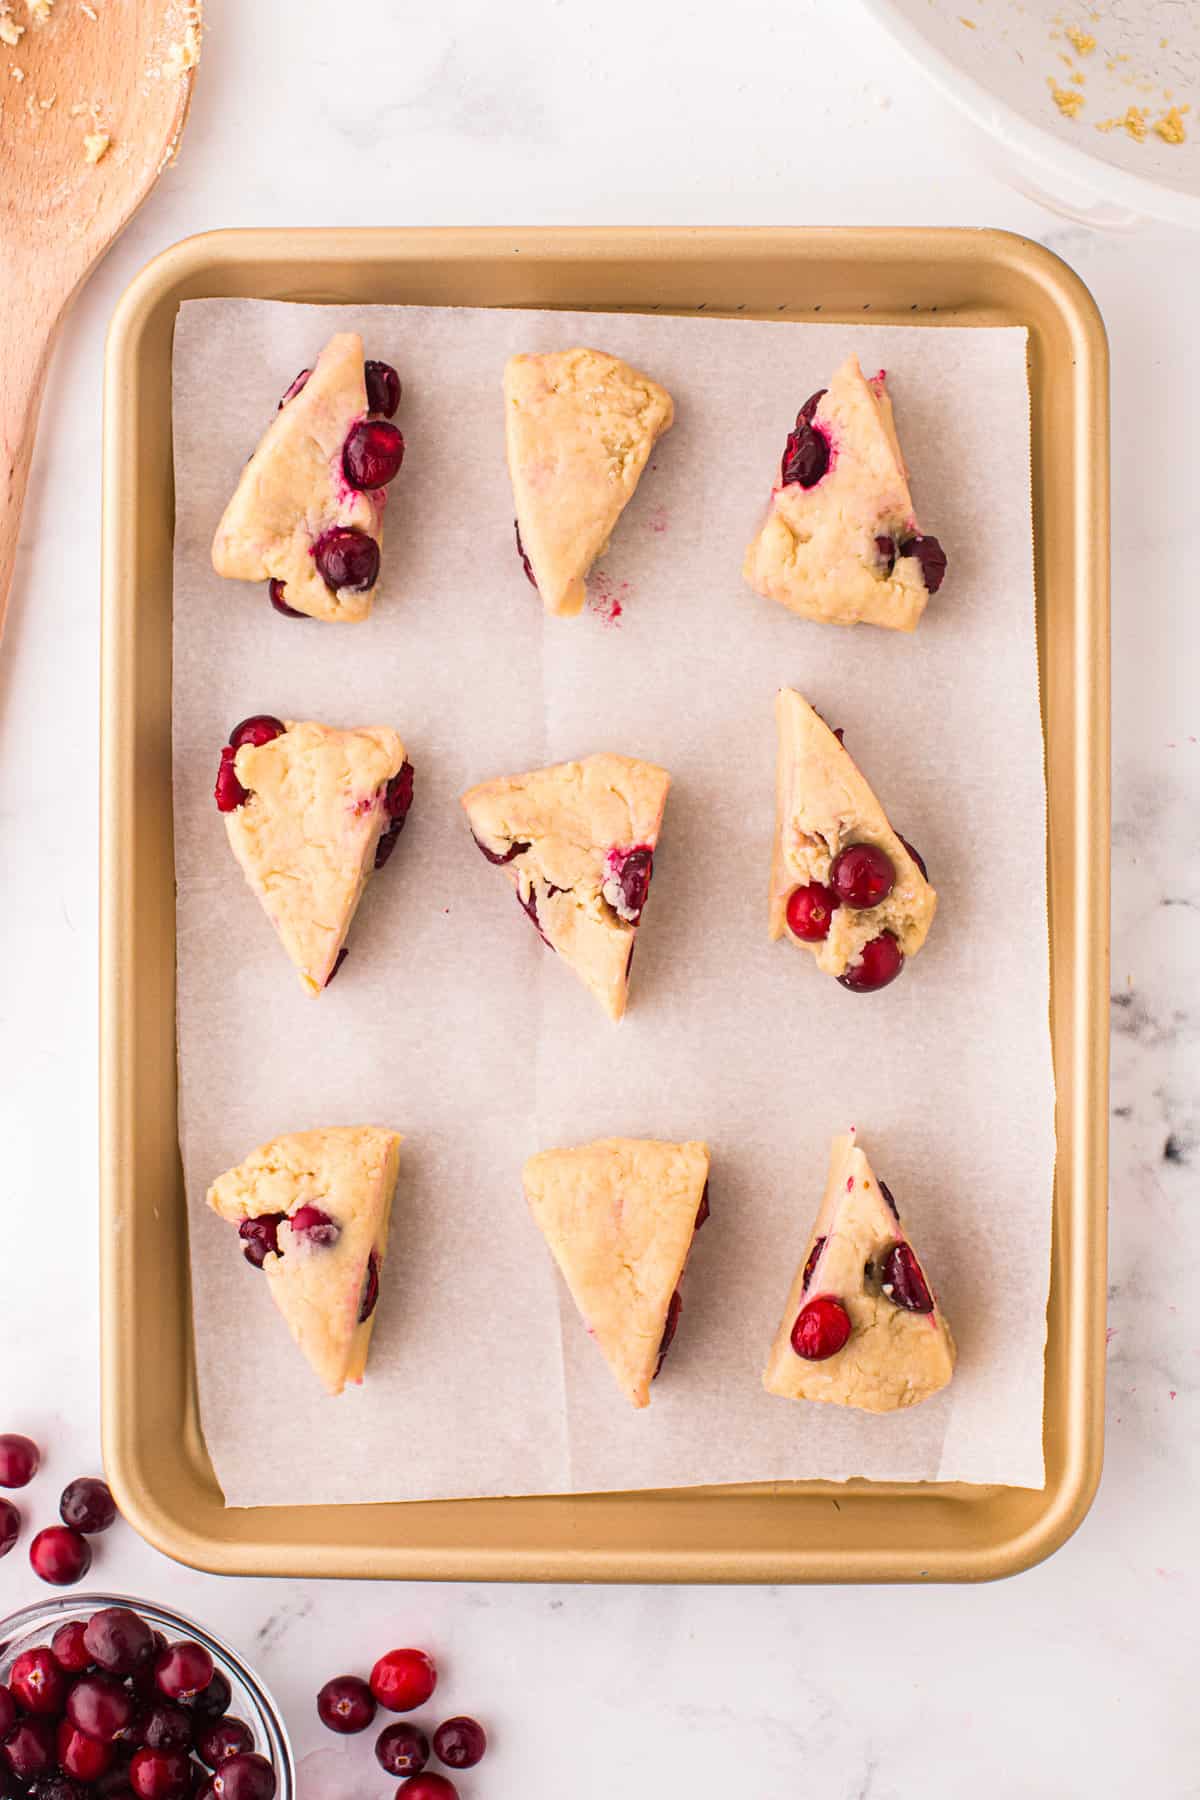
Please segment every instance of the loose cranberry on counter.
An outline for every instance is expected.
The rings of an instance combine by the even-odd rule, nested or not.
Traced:
[[[270,1763],[258,1753],[250,1752],[236,1755],[220,1765],[213,1775],[212,1786],[218,1800],[273,1800],[277,1785],[275,1773]]]
[[[186,1640],[171,1644],[159,1654],[155,1661],[155,1678],[157,1687],[168,1699],[190,1701],[207,1687],[215,1671],[211,1654],[200,1644]]]
[[[363,592],[373,587],[378,577],[380,564],[380,551],[377,541],[367,534],[349,527],[332,527],[316,541],[313,549],[317,570],[328,587],[335,591]]]
[[[347,1675],[331,1679],[319,1691],[316,1702],[319,1719],[329,1729],[343,1735],[356,1734],[368,1728],[376,1715],[376,1702],[367,1683],[357,1676]]]
[[[9,1433],[0,1435],[0,1487],[14,1489],[26,1486],[37,1472],[40,1462],[40,1453],[35,1443],[25,1435]]]
[[[133,1731],[134,1740],[139,1746],[159,1750],[181,1750],[190,1748],[193,1736],[193,1721],[188,1711],[165,1700],[157,1700],[150,1705],[135,1720]]]
[[[894,1245],[887,1255],[882,1266],[882,1284],[884,1293],[898,1307],[920,1314],[931,1314],[934,1310],[934,1301],[917,1260],[909,1244],[902,1242]]]
[[[232,1697],[230,1685],[225,1675],[219,1669],[213,1675],[206,1688],[195,1696],[189,1706],[194,1718],[214,1719],[221,1718],[228,1712]]]
[[[49,1647],[39,1646],[21,1653],[16,1659],[9,1674],[8,1684],[13,1697],[24,1712],[34,1715],[57,1716],[62,1713],[67,1689],[66,1677]]]
[[[822,1235],[815,1240],[804,1267],[802,1282],[802,1293],[806,1293],[822,1251],[827,1241],[826,1236]]]
[[[116,1517],[116,1507],[109,1489],[101,1479],[84,1477],[71,1482],[64,1490],[60,1499],[60,1516],[65,1524],[85,1534],[97,1534],[109,1529]]]
[[[411,1647],[390,1650],[375,1663],[370,1676],[369,1687],[376,1701],[387,1710],[395,1712],[408,1712],[420,1707],[431,1697],[437,1682],[437,1670],[432,1658],[423,1651]]]
[[[229,747],[235,751],[246,745],[259,747],[286,733],[286,727],[282,721],[270,715],[252,715],[238,723],[230,734]]]
[[[404,1782],[397,1791],[397,1800],[402,1796],[404,1800],[458,1800],[458,1790],[450,1780],[440,1774],[426,1771]]]
[[[62,1586],[74,1585],[88,1573],[92,1559],[92,1551],[85,1538],[72,1528],[60,1525],[46,1528],[37,1534],[31,1544],[29,1553],[31,1566],[39,1578],[51,1585]]]
[[[889,856],[877,846],[866,843],[856,843],[842,850],[834,860],[830,872],[830,885],[842,904],[861,910],[870,909],[880,904],[891,893],[895,880],[895,868]]]
[[[283,1213],[270,1213],[243,1220],[239,1227],[239,1236],[243,1241],[243,1256],[253,1267],[261,1269],[267,1255],[279,1253],[277,1233],[279,1225],[284,1221],[287,1215]]]
[[[429,1739],[417,1726],[405,1723],[388,1726],[380,1735],[375,1746],[376,1759],[388,1774],[396,1776],[411,1776],[419,1773],[424,1769],[430,1754]]]
[[[51,1639],[51,1649],[60,1666],[69,1673],[82,1673],[91,1666],[93,1659],[86,1642],[86,1623],[81,1620],[71,1620],[57,1629]]]
[[[65,1773],[85,1783],[94,1783],[111,1768],[115,1755],[114,1747],[84,1733],[66,1717],[58,1723],[56,1746],[59,1765]]]
[[[850,966],[837,979],[842,986],[853,992],[874,992],[886,987],[900,974],[905,960],[897,939],[891,932],[884,932],[865,945],[858,963]]]
[[[377,1304],[379,1291],[379,1261],[374,1249],[369,1253],[367,1270],[363,1286],[358,1317],[358,1324],[365,1323],[371,1316]],[[374,1677],[371,1685],[374,1692]],[[422,1704],[418,1701],[413,1704]]]
[[[851,1325],[848,1313],[840,1301],[830,1295],[820,1295],[809,1301],[798,1314],[791,1335],[791,1343],[795,1353],[806,1360],[819,1361],[831,1357],[844,1347],[851,1333]]]
[[[788,928],[796,937],[806,942],[819,942],[827,938],[834,913],[840,905],[840,900],[831,888],[815,882],[794,889],[787,902],[786,917]]]
[[[7,1686],[0,1684],[0,1743],[4,1739],[15,1723],[18,1715],[16,1702]]]
[[[135,1752],[129,1767],[130,1786],[139,1800],[183,1800],[190,1790],[191,1774],[191,1759],[183,1753],[142,1748]]]
[[[66,1707],[66,1716],[79,1730],[103,1743],[112,1743],[131,1726],[135,1712],[135,1700],[118,1677],[107,1672],[82,1676],[69,1691]]]
[[[269,596],[272,607],[283,616],[297,619],[309,616],[288,605],[284,597],[286,590],[286,583],[281,580],[272,578],[269,583]]]
[[[233,1757],[253,1749],[253,1736],[248,1726],[240,1719],[226,1718],[205,1724],[195,1737],[195,1746],[198,1756],[213,1769]]]
[[[373,414],[391,418],[398,409],[402,393],[401,381],[395,368],[386,362],[370,359],[364,363],[364,371],[368,411]]]
[[[84,1631],[84,1643],[92,1660],[102,1669],[110,1673],[127,1674],[148,1660],[154,1647],[154,1636],[151,1627],[138,1615],[127,1607],[108,1607],[90,1616]]]
[[[0,1746],[0,1753],[12,1774],[20,1781],[30,1783],[50,1773],[55,1763],[56,1734],[53,1722],[45,1717],[22,1718],[9,1732]]]
[[[11,1502],[0,1497],[0,1558],[6,1555],[16,1543],[20,1528],[21,1516],[19,1509]]]
[[[348,485],[359,491],[373,491],[385,486],[393,480],[401,467],[405,450],[404,438],[398,428],[383,420],[373,419],[360,422],[353,426],[346,438],[343,450],[343,472]]]
[[[306,368],[302,370],[292,382],[282,396],[277,410],[280,410],[304,388],[308,381],[312,371]]]
[[[654,1375],[651,1379],[656,1379],[661,1372],[666,1357],[675,1337],[682,1310],[682,1298],[677,1287],[669,1302],[662,1337],[660,1342]]]
[[[482,1760],[487,1748],[487,1738],[483,1727],[470,1716],[457,1716],[446,1721],[436,1729],[433,1741],[435,1754],[446,1766],[456,1770],[473,1767]]]

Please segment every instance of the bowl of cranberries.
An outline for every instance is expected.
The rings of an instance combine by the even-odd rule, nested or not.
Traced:
[[[76,1595],[41,1602],[0,1621],[0,1800],[295,1800],[296,1784],[289,1743],[278,1709],[260,1682],[234,1652],[188,1618],[148,1602],[107,1595]]]

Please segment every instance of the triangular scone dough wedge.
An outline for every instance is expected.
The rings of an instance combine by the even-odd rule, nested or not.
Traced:
[[[946,558],[936,537],[923,536],[917,524],[883,371],[867,380],[853,354],[801,411],[787,444],[766,521],[747,551],[743,576],[756,591],[809,618],[841,624],[866,622],[911,633],[945,574]]]
[[[503,867],[520,903],[547,944],[561,955],[615,1021],[624,1015],[635,939],[647,897],[671,777],[661,767],[603,752],[577,761],[482,783],[461,797],[476,842],[488,860]]]
[[[366,1365],[387,1242],[401,1135],[376,1126],[319,1128],[279,1137],[259,1148],[211,1185],[207,1204],[226,1221],[238,1225],[248,1259],[265,1274],[273,1298],[295,1341],[330,1394],[339,1394],[347,1382],[360,1383]]]
[[[607,545],[624,507],[634,493],[654,443],[673,423],[673,401],[663,387],[621,360],[598,350],[579,348],[547,354],[511,356],[506,366],[504,380],[507,455],[516,509],[519,546],[548,613],[574,615],[584,606],[586,574]]]
[[[682,1305],[677,1293],[694,1236],[707,1215],[708,1148],[701,1142],[678,1143],[612,1138],[569,1149],[548,1150],[530,1158],[522,1172],[527,1200],[589,1332],[597,1342],[626,1398],[638,1409],[649,1405],[649,1388],[672,1339]]]
[[[381,849],[381,838],[396,831],[397,790],[408,784],[407,797],[411,797],[411,771],[400,736],[387,726],[342,730],[314,722],[287,722],[284,732],[264,744],[242,743],[232,760],[237,780],[246,791],[245,801],[224,815],[230,845],[252,890],[257,895],[308,992],[318,995],[331,979],[364,888]]]
[[[847,1405],[873,1412],[892,1412],[916,1404],[943,1389],[952,1377],[956,1353],[951,1331],[901,1224],[889,1191],[880,1183],[852,1133],[833,1140],[827,1188],[812,1234],[793,1283],[763,1377],[767,1391],[785,1397]],[[809,1359],[842,1337],[846,1327],[838,1324],[837,1305],[849,1320],[849,1334],[832,1354]],[[802,1357],[793,1345],[793,1332],[810,1354]],[[809,1306],[815,1310],[798,1329],[797,1320]]]
[[[924,943],[936,911],[937,897],[909,845],[894,830],[867,781],[833,730],[798,692],[784,687],[777,693],[777,810],[769,895],[769,930],[772,941],[783,936],[813,954],[821,970],[854,984],[866,946],[885,933],[892,935],[905,959],[915,955]],[[892,892],[878,905],[859,909],[843,904],[831,912],[828,935],[820,941],[804,941],[789,928],[788,903],[795,890],[817,884],[827,888],[834,859],[850,846],[867,843],[885,852],[895,869]]]
[[[245,467],[215,534],[211,561],[218,576],[257,582],[272,579],[285,583],[283,599],[292,610],[326,621],[359,622],[370,614],[376,587],[330,589],[318,571],[313,548],[331,528],[347,528],[367,534],[380,546],[386,488],[360,492],[347,484],[342,467],[343,446],[352,426],[368,415],[362,337],[350,331],[334,335],[321,352],[302,388],[283,402]]]

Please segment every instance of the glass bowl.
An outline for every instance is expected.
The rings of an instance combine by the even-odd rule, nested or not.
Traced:
[[[230,1715],[243,1719],[254,1737],[253,1748],[272,1764],[278,1783],[276,1800],[296,1800],[297,1787],[290,1743],[279,1709],[264,1685],[234,1651],[191,1618],[157,1604],[133,1597],[96,1592],[45,1599],[0,1620],[0,1683],[6,1684],[14,1660],[25,1650],[47,1642],[60,1625],[76,1620],[86,1621],[95,1611],[114,1606],[129,1608],[170,1640],[188,1638],[203,1645],[212,1657],[216,1669],[224,1675],[231,1688]]]

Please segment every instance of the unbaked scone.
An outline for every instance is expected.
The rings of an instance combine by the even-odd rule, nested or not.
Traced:
[[[634,944],[647,898],[670,778],[665,769],[631,758],[606,753],[480,784],[461,797],[477,845],[491,863],[502,866],[522,906],[547,945],[561,955],[615,1021],[624,1016]]]
[[[939,590],[947,563],[938,539],[919,532],[883,371],[867,380],[852,354],[828,383],[804,404],[790,433],[764,525],[747,550],[743,576],[756,591],[811,619],[842,624],[869,623],[909,632],[916,628],[929,596]]]
[[[793,1282],[762,1381],[769,1392],[788,1398],[828,1402],[880,1413],[910,1407],[943,1389],[952,1377],[956,1353],[950,1328],[901,1224],[892,1194],[877,1178],[852,1132],[833,1140],[827,1188],[806,1251]]]
[[[708,1216],[709,1153],[706,1144],[611,1138],[572,1148],[545,1151],[530,1158],[522,1171],[527,1200],[588,1330],[605,1357],[623,1393],[636,1409],[649,1405],[649,1389],[673,1340],[682,1308],[680,1285],[693,1238]]]
[[[366,1365],[387,1242],[401,1137],[396,1132],[372,1126],[315,1129],[281,1136],[259,1148],[211,1184],[206,1202],[220,1217],[238,1226],[246,1260],[266,1274],[272,1297],[295,1340],[330,1395],[340,1393],[347,1382],[360,1383]]]
[[[607,546],[622,511],[634,493],[654,443],[673,423],[673,402],[664,388],[620,359],[597,350],[580,348],[545,354],[512,356],[505,367],[504,382],[507,457],[515,501],[517,544],[528,576],[551,614],[576,615],[584,604],[586,574]]]
[[[891,982],[924,944],[936,910],[937,894],[928,882],[922,858],[895,831],[866,780],[836,734],[798,692],[783,687],[775,700],[778,735],[775,832],[769,892],[769,930],[772,941],[784,936],[813,955],[819,967],[853,992],[875,991]]]
[[[386,485],[398,472],[404,453],[403,436],[388,420],[400,401],[400,382],[391,365],[364,361],[362,340],[356,332],[334,334],[311,369],[302,371],[284,394],[275,417],[245,467],[217,529],[212,548],[213,566],[219,576],[257,582],[269,580],[271,602],[279,612],[337,622],[358,622],[370,614],[379,572]]]
[[[264,714],[240,722],[223,749],[214,793],[234,855],[310,993],[319,994],[328,984],[344,956],[347,933],[370,873],[385,864],[405,823],[413,796],[413,770],[399,735],[387,726],[342,730],[315,722],[285,722]]]

